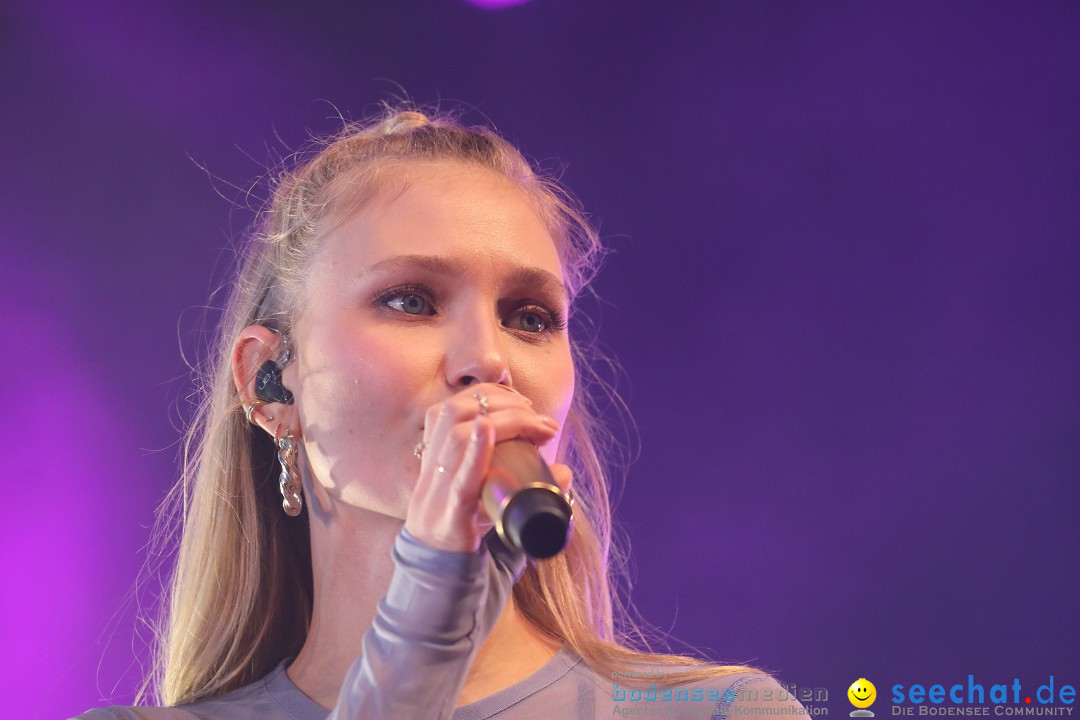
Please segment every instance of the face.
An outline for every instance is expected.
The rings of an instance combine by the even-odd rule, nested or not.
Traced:
[[[418,164],[405,171],[405,183],[375,197],[362,210],[326,234],[312,259],[303,310],[292,329],[297,359],[285,369],[283,380],[295,395],[304,448],[314,478],[334,500],[403,518],[420,467],[412,451],[420,438],[427,408],[476,382],[499,382],[512,386],[533,401],[536,410],[564,422],[572,400],[574,375],[565,320],[568,310],[560,261],[552,238],[523,195],[510,181],[488,170],[449,164]],[[553,463],[559,436],[540,449],[546,460]]]
[[[857,708],[866,708],[873,704],[876,697],[876,688],[872,683],[864,678],[860,678],[849,687],[848,692],[849,701]]]

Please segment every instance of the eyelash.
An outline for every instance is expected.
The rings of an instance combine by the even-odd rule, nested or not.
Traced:
[[[543,330],[536,332],[524,330],[518,331],[531,335],[544,335],[564,330],[567,325],[563,313],[556,309],[532,303],[516,308],[517,314],[532,313],[540,316],[544,326]],[[424,285],[411,284],[386,289],[376,293],[373,303],[380,306],[388,306],[387,302],[392,299],[415,295],[422,297],[428,304],[430,308],[434,310],[435,303],[430,299],[436,294]],[[398,310],[404,314],[411,314]]]

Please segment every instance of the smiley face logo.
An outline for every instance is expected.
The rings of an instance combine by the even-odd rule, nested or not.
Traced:
[[[860,678],[849,687],[847,693],[849,700],[855,708],[866,708],[872,705],[876,698],[876,688],[872,683],[864,678]]]

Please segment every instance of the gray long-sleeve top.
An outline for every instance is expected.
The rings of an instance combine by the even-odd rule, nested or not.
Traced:
[[[474,656],[496,621],[525,565],[524,557],[506,548],[491,531],[476,554],[454,553],[433,549],[401,530],[392,549],[395,568],[386,596],[379,604],[373,625],[364,636],[362,656],[349,668],[335,708],[329,711],[302,693],[287,676],[288,658],[261,680],[218,697],[172,708],[113,707],[90,710],[76,720],[428,720],[513,720],[538,717],[580,719],[647,714],[682,717],[760,720],[762,713],[798,717],[805,711],[775,680],[764,674],[736,674],[674,688],[664,687],[662,674],[672,667],[627,668],[627,675],[638,678],[634,684],[597,675],[577,656],[564,647],[549,662],[524,680],[471,704],[454,708]],[[643,688],[637,683],[654,672],[660,682]]]

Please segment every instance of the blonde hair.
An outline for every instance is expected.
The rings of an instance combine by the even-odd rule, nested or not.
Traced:
[[[275,448],[270,438],[247,424],[233,380],[230,360],[233,343],[243,328],[254,323],[272,324],[286,333],[301,301],[304,266],[331,214],[356,210],[376,193],[396,166],[416,161],[457,162],[486,168],[513,181],[525,192],[556,243],[571,298],[581,292],[596,271],[602,250],[599,238],[578,204],[555,180],[537,172],[515,147],[486,127],[465,127],[449,116],[386,107],[382,116],[366,124],[351,126],[276,179],[271,200],[248,246],[219,332],[215,363],[205,376],[199,408],[185,439],[182,477],[170,496],[178,513],[181,537],[165,616],[161,622],[154,670],[148,679],[162,705],[177,705],[219,695],[263,677],[285,657],[297,655],[305,640],[311,618],[313,589],[307,514],[291,519],[283,513],[275,475]],[[641,663],[683,666],[668,679],[676,683],[752,670],[742,666],[716,666],[691,657],[647,652],[647,639],[625,610],[613,585],[623,565],[613,548],[609,492],[599,448],[606,437],[589,389],[603,386],[587,359],[589,346],[573,339],[573,356],[579,380],[566,423],[560,459],[575,470],[576,522],[572,540],[560,556],[530,564],[513,591],[517,607],[540,634],[573,651],[602,676]]]

